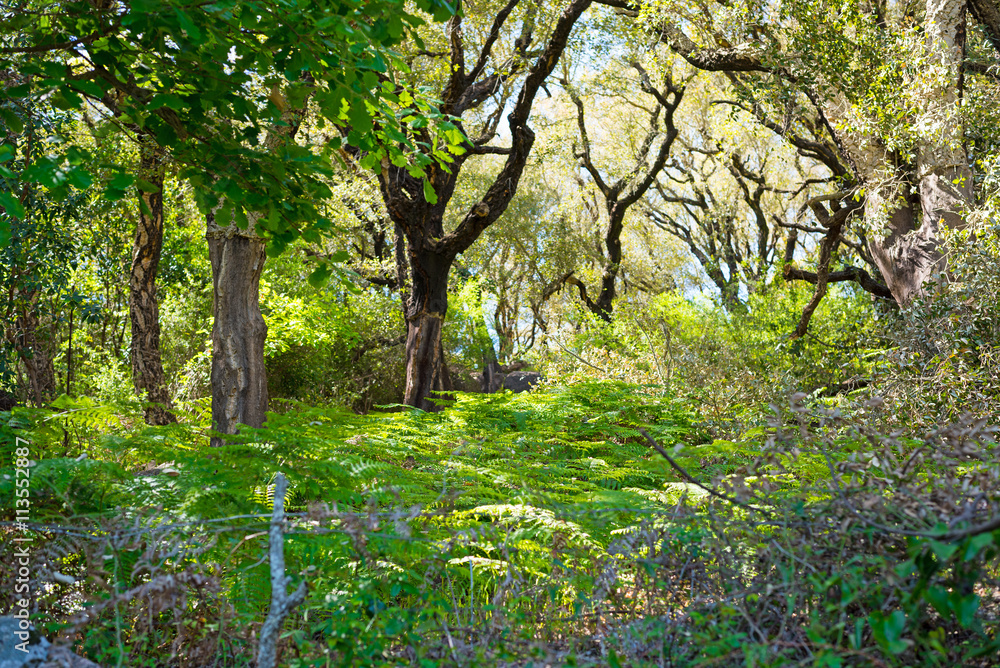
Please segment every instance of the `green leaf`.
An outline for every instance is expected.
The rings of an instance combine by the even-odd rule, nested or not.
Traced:
[[[105,94],[105,90],[96,82],[88,80],[78,80],[71,83],[76,89],[93,98],[100,98]]]
[[[963,561],[969,561],[975,558],[981,550],[993,544],[994,538],[992,534],[988,533],[984,533],[977,536],[972,537],[968,542],[962,557]]]
[[[116,201],[122,199],[126,196],[128,190],[136,180],[132,175],[119,172],[114,175],[105,187],[104,198],[109,201]]]
[[[974,594],[970,594],[964,597],[957,596],[958,592],[953,592],[952,597],[951,606],[955,613],[959,624],[964,628],[968,628],[972,625],[976,613],[980,604],[980,597]]]
[[[892,654],[899,654],[907,650],[911,643],[902,639],[902,635],[906,622],[906,616],[902,611],[898,610],[885,617],[880,611],[873,612],[869,617],[869,622],[876,640],[881,647]]]
[[[176,13],[181,27],[187,35],[188,39],[195,42],[200,42],[202,34],[200,30],[186,13],[177,8]]]
[[[24,124],[20,117],[11,110],[4,108],[0,108],[0,115],[7,126],[14,134],[21,134],[24,130]]]
[[[0,217],[0,248],[4,248],[10,243],[11,237],[10,222],[9,218]]]
[[[167,107],[173,110],[178,111],[184,110],[190,106],[185,100],[176,95],[168,94],[156,94],[145,107],[149,112],[163,107]]]
[[[948,619],[951,613],[951,607],[949,601],[949,592],[941,586],[933,585],[923,592],[923,597],[943,618]]]
[[[80,167],[73,167],[65,174],[69,183],[79,190],[87,190],[93,183],[93,179],[88,171]]]
[[[422,183],[423,183],[423,193],[426,201],[430,204],[436,204],[438,200],[437,195],[433,187],[428,179],[424,179]]]
[[[363,134],[371,131],[373,124],[372,118],[363,101],[355,100],[352,103],[348,112],[348,117],[353,131]]]
[[[929,543],[932,550],[935,555],[941,561],[947,561],[958,549],[958,544],[952,543],[944,543],[932,540]]]
[[[22,220],[23,220],[26,214],[24,207],[16,197],[12,193],[6,192],[0,192],[0,203],[4,208],[9,216]]]
[[[333,272],[326,262],[324,262],[308,276],[307,281],[313,287],[317,289],[321,288],[326,285]]]
[[[141,192],[153,194],[160,192],[160,188],[152,183],[146,180],[142,179],[137,179],[136,184]]]
[[[108,184],[109,187],[120,189],[126,189],[136,182],[134,177],[124,172],[119,172],[114,174]]]

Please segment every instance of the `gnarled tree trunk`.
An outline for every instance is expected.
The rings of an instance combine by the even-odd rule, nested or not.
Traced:
[[[466,153],[454,157],[446,170],[434,165],[427,168],[426,182],[412,175],[409,168],[396,166],[385,160],[378,180],[386,208],[400,238],[405,238],[405,258],[397,251],[398,267],[405,263],[409,281],[399,281],[410,290],[405,309],[407,324],[407,359],[405,403],[428,411],[437,409],[431,398],[434,392],[452,389],[441,341],[441,330],[447,310],[447,281],[452,261],[475,241],[505,211],[515,193],[535,138],[528,122],[533,101],[560,58],[574,25],[592,0],[570,0],[556,21],[547,43],[527,66],[522,61],[533,38],[535,7],[528,7],[515,48],[520,57],[506,61],[492,74],[485,73],[497,35],[518,2],[513,1],[497,15],[492,34],[474,59],[477,65],[467,70],[460,15],[449,21],[447,29],[450,47],[450,77],[442,93],[441,112],[460,118],[465,111],[478,107],[523,67],[527,67],[526,78],[507,117],[510,133],[510,147],[486,146],[496,136],[500,113],[491,116],[479,137],[465,144]],[[454,230],[446,233],[443,224],[446,207],[455,190],[458,174],[469,155],[489,153],[507,155],[504,164],[480,200],[466,212]],[[419,141],[432,142],[432,137],[425,131],[417,131]],[[434,191],[434,197],[426,197],[428,186]]]
[[[889,204],[891,210],[887,236],[870,243],[870,250],[897,303],[905,304],[923,292],[923,284],[945,269],[947,265],[939,248],[941,226],[957,230],[965,226],[965,215],[973,200],[973,180],[964,143],[964,124],[959,117],[966,28],[966,0],[928,0],[926,4],[925,27],[929,60],[937,66],[937,77],[924,91],[922,114],[928,122],[922,124],[927,129],[917,148],[915,181],[918,185],[920,219],[915,216],[913,197],[905,186],[895,193],[898,204]]]
[[[138,394],[146,393],[146,400],[150,403],[145,412],[146,423],[153,425],[164,425],[177,420],[169,411],[170,399],[165,380],[160,351],[160,331],[156,290],[156,278],[162,249],[164,228],[163,195],[165,168],[163,150],[150,139],[142,141],[139,177],[153,186],[152,190],[144,189],[146,184],[140,185],[139,200],[139,217],[134,238],[131,270],[129,303],[131,327],[131,356],[133,383]]]
[[[213,275],[212,388],[212,423],[215,431],[227,434],[237,433],[237,424],[260,428],[265,420],[268,403],[268,394],[264,361],[264,346],[267,330],[259,305],[259,283],[265,260],[264,242],[254,234],[252,227],[241,231],[234,223],[224,228],[216,224],[214,214],[209,214],[207,236]],[[222,445],[222,438],[212,438],[212,445]]]
[[[447,292],[448,276],[453,258],[446,254],[430,252],[416,252],[410,247],[410,292],[405,306],[407,326],[406,355],[406,380],[404,396],[404,403],[425,410],[436,410],[437,406],[432,400],[436,393],[451,391],[452,385],[444,354],[442,342],[442,328],[447,310]]]

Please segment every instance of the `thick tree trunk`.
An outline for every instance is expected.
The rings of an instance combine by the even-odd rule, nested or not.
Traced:
[[[966,213],[973,200],[973,180],[964,143],[964,126],[959,116],[962,81],[961,63],[964,58],[966,0],[928,0],[925,21],[927,40],[931,61],[940,66],[937,77],[924,93],[925,134],[918,146],[916,165],[920,214],[918,222],[916,211],[917,202],[906,187],[890,191],[884,199],[891,211],[887,236],[869,243],[870,251],[897,303],[904,305],[923,293],[923,284],[945,270],[947,265],[939,248],[941,225],[953,230],[964,227]]]
[[[265,420],[268,403],[268,394],[264,364],[264,346],[267,330],[259,305],[259,283],[265,260],[264,242],[253,234],[252,227],[242,231],[234,224],[224,228],[215,224],[214,215],[209,215],[207,235],[214,287],[212,345],[212,421],[214,431],[227,434],[238,433],[237,424],[260,428]],[[212,446],[222,445],[224,440],[218,437],[212,439]]]
[[[437,392],[446,392],[453,389],[444,354],[441,335],[448,304],[447,284],[452,259],[446,255],[430,252],[413,252],[412,245],[409,253],[410,275],[410,293],[406,308],[407,331],[406,352],[406,379],[404,403],[428,411],[441,410],[432,400]]]
[[[963,88],[962,64],[965,58],[966,24],[966,0],[927,0],[926,31],[930,49],[941,72],[927,98],[925,113],[930,120],[938,121],[932,125],[932,136],[925,137],[917,153],[917,169],[920,182],[920,198],[923,215],[935,225],[943,224],[951,230],[965,227],[965,216],[973,200],[973,179],[965,145],[964,129],[960,107]]]
[[[898,202],[890,212],[886,237],[869,240],[869,249],[875,262],[893,297],[898,304],[907,304],[915,296],[920,294],[922,283],[943,268],[942,257],[938,249],[939,240],[937,223],[925,215],[919,227],[908,187],[903,187],[895,192]],[[866,205],[866,215],[877,215],[877,211],[869,211],[879,205],[871,202]]]
[[[163,191],[165,168],[163,150],[148,140],[142,143],[139,176],[155,188],[156,192],[148,192],[139,187],[139,217],[134,238],[130,282],[131,357],[133,382],[137,393],[151,403],[144,413],[147,424],[162,425],[175,422],[176,418],[169,412],[170,398],[167,388],[160,353],[160,331],[156,290],[156,278],[162,249],[164,225],[163,204]]]
[[[248,224],[243,230],[231,219],[223,221],[224,225],[216,224],[215,215],[224,207],[220,205],[206,216],[207,229],[206,234],[213,274],[212,391],[212,414],[213,430],[222,434],[236,434],[240,424],[256,428],[264,426],[268,404],[268,393],[264,354],[267,327],[260,309],[259,285],[266,257],[264,240],[257,236],[256,228],[261,214],[248,211]],[[297,107],[291,107],[276,83],[272,89],[271,98],[282,110],[282,124],[271,128],[264,142],[266,150],[278,151],[283,144],[292,141],[304,117],[306,99]],[[213,437],[212,446],[224,445],[223,437]]]

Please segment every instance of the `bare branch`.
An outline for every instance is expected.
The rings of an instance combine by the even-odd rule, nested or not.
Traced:
[[[883,299],[894,300],[891,292],[886,286],[878,282],[864,269],[852,266],[840,271],[829,273],[826,278],[827,283],[850,281],[855,282],[867,292]],[[816,285],[819,279],[818,274],[786,265],[783,274],[786,281],[800,280]]]
[[[270,608],[266,619],[261,628],[258,649],[257,668],[274,668],[276,660],[276,650],[282,624],[292,610],[304,601],[306,593],[306,585],[303,580],[291,595],[286,592],[292,578],[285,575],[285,567],[283,549],[284,500],[289,481],[279,472],[275,479],[273,512],[269,530],[269,555],[272,592]]]

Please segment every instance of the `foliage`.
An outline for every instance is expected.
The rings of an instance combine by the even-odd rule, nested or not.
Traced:
[[[555,382],[600,378],[658,385],[690,399],[714,435],[727,438],[763,422],[769,405],[802,388],[815,395],[835,395],[865,386],[872,366],[872,352],[881,341],[864,324],[872,307],[866,298],[844,292],[824,302],[812,322],[810,333],[805,339],[788,340],[809,293],[797,284],[778,284],[761,294],[750,295],[747,312],[726,313],[703,299],[686,299],[675,293],[664,293],[646,302],[619,303],[615,320],[609,325],[585,319],[587,327],[575,336],[549,341],[544,355],[538,354],[539,364]]]
[[[440,146],[417,147],[405,130],[429,125],[452,145],[462,138],[453,125],[438,117],[415,89],[398,89],[392,82],[394,71],[407,66],[390,50],[425,21],[398,1],[240,5],[234,1],[195,6],[172,0],[152,0],[136,5],[94,5],[84,2],[32,3],[0,18],[0,71],[18,70],[26,79],[3,91],[4,103],[49,98],[58,108],[70,110],[104,109],[101,131],[151,135],[182,167],[182,177],[192,181],[200,207],[205,211],[219,203],[246,227],[248,211],[259,212],[258,232],[269,238],[272,251],[279,252],[302,233],[312,241],[332,223],[318,213],[316,204],[332,194],[324,182],[332,171],[332,155],[343,143],[335,137],[319,152],[289,144],[275,157],[259,140],[287,109],[312,97],[321,121],[344,130],[344,143],[367,151],[366,168],[386,159],[407,166],[420,177],[431,163],[451,160]],[[58,198],[71,185],[84,190],[93,183],[93,155],[85,146],[71,145],[65,156],[36,158],[19,178],[51,189]],[[103,185],[106,199],[119,200],[136,178],[112,162],[113,174]],[[422,0],[416,6],[443,21],[455,8],[439,0]],[[22,219],[25,207],[7,190],[0,196],[9,216]],[[3,144],[0,162],[13,158],[13,146]],[[4,108],[4,121],[12,123],[16,116]]]
[[[1000,452],[997,445],[1000,228],[993,43],[972,19],[960,106],[933,97],[948,73],[934,65],[922,5],[782,0],[774,4],[615,1],[582,13],[557,69],[535,104],[509,134],[502,120],[561,7],[543,3],[330,0],[274,3],[27,2],[0,14],[0,296],[6,353],[0,367],[0,614],[13,604],[15,534],[31,537],[32,616],[39,628],[106,666],[252,666],[270,599],[268,523],[278,473],[291,481],[284,532],[288,574],[310,590],[282,627],[280,666],[991,666],[1000,652]],[[942,247],[948,266],[904,309],[873,301],[852,282],[831,282],[803,337],[790,338],[819,281],[819,237],[833,243],[831,272],[853,258],[872,266],[882,186],[917,195],[923,173],[914,162],[930,142],[967,147],[976,201]],[[231,202],[234,217],[258,220],[271,250],[260,284],[270,409],[266,425],[208,444],[213,284],[202,220],[219,199]],[[443,394],[435,414],[402,406],[408,345],[404,299],[423,270],[415,254],[439,270],[444,237],[498,208],[483,195],[508,188],[493,178],[529,134],[535,142],[497,217],[450,265],[443,347],[457,387],[475,387],[473,371],[492,361],[542,372],[541,385],[524,394]],[[136,199],[136,141],[146,135],[166,147],[163,252],[157,280],[163,364],[179,423],[147,428],[130,379],[128,284]],[[623,219],[621,262],[607,263],[608,215],[598,183],[643,172],[644,143],[663,139],[638,68],[686,85],[674,143],[658,184]],[[582,290],[615,274],[617,299],[608,322],[588,312]],[[295,144],[265,151],[264,140],[293,107],[304,110]],[[571,89],[586,106],[594,170],[586,173]],[[433,86],[463,120],[440,117],[426,93]],[[424,192],[425,219],[397,219]],[[839,238],[831,233],[837,211],[855,212]],[[29,521],[19,526],[16,503],[30,500]]]
[[[639,387],[605,381],[546,388],[530,394],[461,395],[442,413],[353,414],[301,405],[202,457],[208,435],[198,420],[156,429],[142,426],[141,411],[62,399],[58,415],[20,409],[4,418],[5,459],[14,431],[30,442],[38,461],[32,472],[33,573],[49,585],[39,599],[39,621],[84,641],[77,648],[98,661],[155,666],[168,654],[175,665],[244,664],[253,642],[246,631],[266,613],[268,590],[261,528],[268,512],[272,477],[280,470],[293,481],[285,556],[294,579],[305,579],[311,593],[284,633],[282,665],[492,665],[543,658],[561,665],[779,665],[811,655],[829,665],[971,664],[994,651],[998,531],[976,529],[996,502],[998,459],[992,430],[968,421],[909,440],[881,431],[877,401],[831,409],[795,397],[789,408],[737,440],[706,443],[685,403]],[[644,426],[692,481],[650,448],[639,428]],[[67,534],[42,528],[56,524],[74,528]]]
[[[1000,255],[1000,233],[992,219],[988,224],[953,234],[948,241],[949,273],[940,276],[926,296],[898,315],[884,318],[881,326],[890,330],[896,346],[886,355],[877,370],[887,396],[899,402],[899,408],[912,423],[929,426],[944,421],[956,420],[963,415],[1000,415],[1000,360],[998,356],[1000,311],[996,298],[1000,285],[996,268]],[[968,243],[973,234],[977,242]]]

